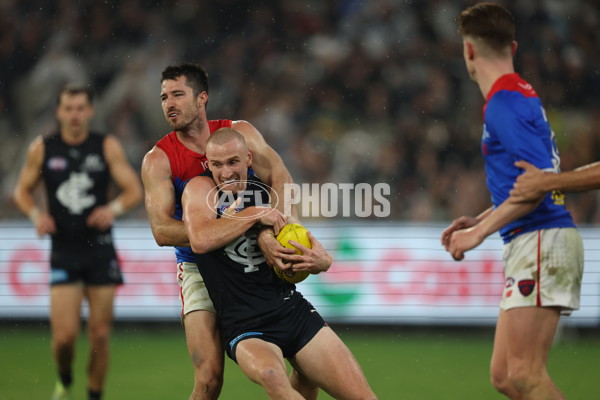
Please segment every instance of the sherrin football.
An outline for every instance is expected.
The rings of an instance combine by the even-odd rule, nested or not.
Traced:
[[[303,226],[299,224],[286,224],[281,230],[277,237],[277,239],[282,246],[286,248],[295,249],[297,254],[302,254],[301,251],[289,243],[289,239],[295,241],[308,248],[312,248],[312,245],[308,236],[308,230]],[[283,271],[273,266],[275,272],[279,278],[294,284],[301,282],[307,278],[310,274],[308,271],[300,271],[296,272],[288,271]]]

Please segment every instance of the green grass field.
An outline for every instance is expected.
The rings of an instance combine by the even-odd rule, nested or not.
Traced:
[[[501,399],[488,382],[488,365],[492,347],[493,331],[467,328],[457,330],[392,328],[369,330],[333,326],[357,357],[372,387],[381,399],[451,399]],[[106,400],[155,399],[187,399],[191,390],[192,372],[185,345],[183,331],[177,324],[170,325],[116,326],[112,342],[112,361],[105,393]],[[50,355],[48,327],[44,325],[39,327],[12,325],[5,323],[0,326],[0,400],[29,400],[48,399],[55,380],[55,372]],[[586,400],[598,398],[600,387],[600,338],[597,330],[590,334],[580,335],[570,331],[555,345],[550,358],[550,373],[568,398]],[[235,364],[227,360],[222,399],[249,400],[266,398],[261,388],[247,380]],[[87,343],[83,336],[78,343],[75,374],[75,400],[85,400],[85,378]],[[327,394],[321,393],[319,399],[332,399]]]

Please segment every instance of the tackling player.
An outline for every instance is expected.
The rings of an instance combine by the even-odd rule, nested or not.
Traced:
[[[283,186],[292,180],[280,157],[266,142],[256,128],[246,121],[207,120],[206,107],[208,100],[208,74],[199,64],[184,63],[167,67],[162,73],[160,97],[164,114],[173,131],[160,140],[154,148],[145,155],[142,166],[142,179],[145,190],[145,204],[154,237],[159,246],[175,246],[177,262],[177,278],[180,285],[180,295],[183,307],[182,315],[188,348],[194,368],[194,388],[189,400],[217,398],[222,387],[223,357],[213,306],[197,268],[184,225],[181,219],[181,195],[183,182],[204,172],[206,168],[206,142],[212,133],[221,127],[231,127],[242,133],[254,158],[253,168],[256,174],[283,199]],[[291,263],[282,261],[296,251],[283,248],[275,239],[273,229],[263,229],[259,237],[259,243],[270,265],[275,265],[281,269],[289,268]],[[324,260],[316,260],[315,265],[322,265]]]

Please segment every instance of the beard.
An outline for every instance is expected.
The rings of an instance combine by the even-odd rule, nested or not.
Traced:
[[[181,119],[175,120],[168,119],[167,121],[171,127],[174,131],[186,131],[192,124],[193,120],[189,118],[179,118]]]

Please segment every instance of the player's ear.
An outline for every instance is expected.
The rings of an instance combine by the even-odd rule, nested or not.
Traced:
[[[208,94],[206,91],[202,91],[197,97],[197,103],[199,108],[205,108],[208,101]]]
[[[252,165],[252,154],[250,149],[248,149],[247,158],[247,163],[248,167]]]
[[[518,46],[518,43],[515,41],[513,41],[511,45],[511,50],[512,56],[515,56]]]
[[[464,44],[465,52],[465,57],[469,60],[473,60],[475,55],[475,52],[474,47],[472,43],[466,40],[462,43]]]

